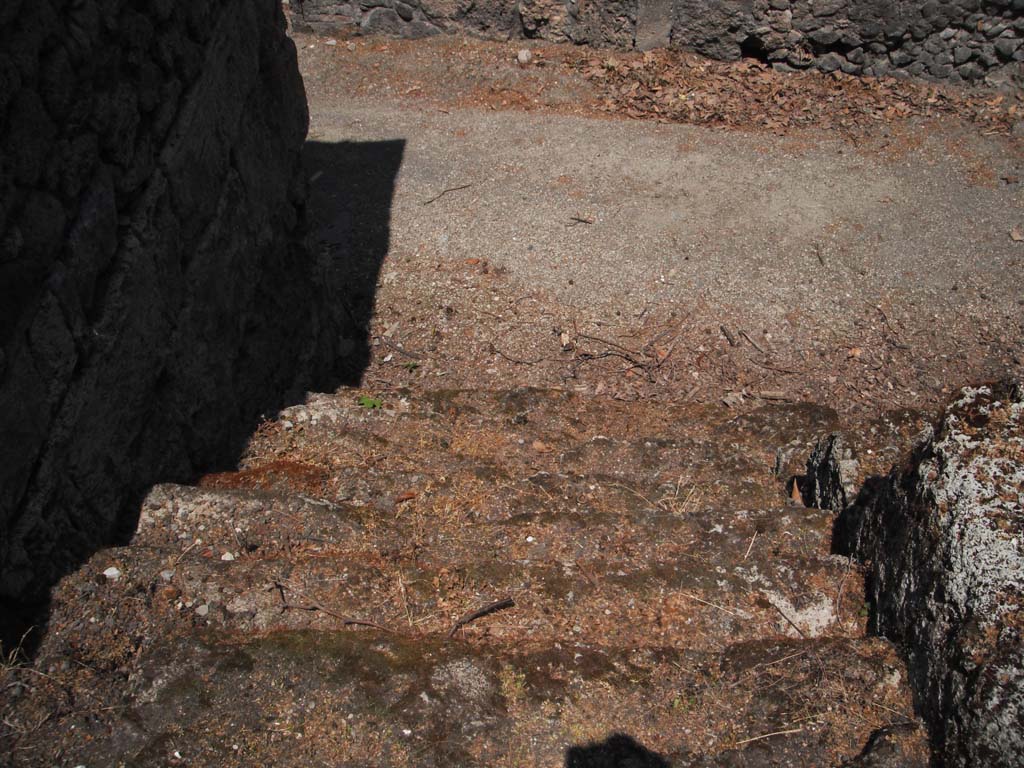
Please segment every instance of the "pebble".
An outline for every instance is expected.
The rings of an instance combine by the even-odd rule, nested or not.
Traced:
[[[517,62],[522,67],[528,66],[532,61],[533,57],[532,52],[528,49],[520,49],[517,55]]]
[[[122,573],[118,568],[112,566],[103,571],[103,575],[110,581],[115,581],[119,579]]]
[[[174,577],[175,571],[169,569],[161,572],[160,576],[163,581],[168,582]]]
[[[221,561],[235,561],[235,556],[230,552],[225,552],[221,557]]]
[[[209,612],[209,604],[204,604],[197,607],[195,612],[198,616],[203,617],[207,616]]]

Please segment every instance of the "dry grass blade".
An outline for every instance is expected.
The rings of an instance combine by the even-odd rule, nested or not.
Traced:
[[[803,728],[796,728],[777,731],[749,738],[735,742],[735,746],[739,746],[745,744],[777,736],[793,734],[802,732]]]

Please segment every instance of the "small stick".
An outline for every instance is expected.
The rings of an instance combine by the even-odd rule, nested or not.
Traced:
[[[707,601],[682,591],[682,595],[690,599],[717,609],[726,613],[737,617],[738,618],[744,618],[741,614],[715,603]]]
[[[900,340],[900,336],[890,323],[888,318],[881,306],[876,306],[876,308],[879,312],[886,326],[897,341],[889,341],[896,348],[905,350],[910,349],[910,345],[903,344]]]
[[[596,580],[580,562],[579,560],[575,560],[574,563],[576,567],[589,583],[596,588],[600,587]]]
[[[609,346],[617,349],[632,357],[626,359],[635,364],[639,365],[633,358],[638,357],[640,354],[629,349],[614,342],[598,337],[580,333],[576,335],[581,338],[605,344]]]
[[[751,539],[743,559],[746,560],[750,554],[751,551],[758,534],[756,529]]]
[[[737,746],[768,738],[775,736],[792,734],[802,732],[803,728],[797,728],[795,729],[790,729],[773,732],[735,742],[735,746]]]
[[[404,608],[408,623],[413,627],[413,621],[410,610],[408,600],[406,588],[400,571],[398,572],[398,580]]]
[[[807,639],[805,634],[779,606],[769,601],[770,603],[777,611],[798,633],[803,639]]]
[[[452,638],[458,629],[478,619],[498,611],[514,607],[515,603],[511,598],[504,598],[504,599],[491,603],[469,613],[458,619],[449,631],[447,637]]]
[[[573,227],[579,224],[583,224],[592,225],[595,221],[592,219],[586,218],[575,215],[570,217],[571,223],[567,224],[566,223],[566,227]]]
[[[629,492],[638,498],[644,501],[650,505],[652,509],[662,509],[661,504],[652,500],[635,490],[623,484],[615,483],[611,487],[616,487]]]
[[[340,620],[346,626],[366,626],[394,634],[394,630],[371,621],[351,618],[338,613],[327,608],[318,602],[311,599],[300,591],[293,589],[296,593],[310,601],[309,605],[298,605],[287,602],[285,595],[285,585],[279,582],[274,582],[274,585],[278,590],[282,598],[282,610],[292,609],[310,612],[318,611]]]
[[[842,620],[841,616],[842,612],[842,600],[845,583],[852,567],[853,561],[852,556],[847,559],[847,566],[840,581],[838,588],[836,602],[836,614],[837,620],[842,626]]]
[[[472,183],[458,186],[445,189],[435,196],[421,203],[423,206],[428,205],[434,202],[450,192],[466,189],[472,186]]]
[[[768,363],[760,362],[751,358],[748,358],[749,361],[758,366],[766,369],[789,375],[795,375],[800,373],[800,371],[796,371],[772,365]]]
[[[184,557],[187,553],[197,546],[199,542],[198,538],[191,543],[186,549],[181,552],[173,562],[172,567],[176,567]]]
[[[747,674],[740,677],[728,686],[731,688],[735,688],[750,678],[759,674],[759,670],[768,668],[776,664],[782,663],[791,659],[805,655],[808,652],[801,650],[770,662],[765,662],[754,665]]]
[[[423,360],[423,355],[412,352],[406,350],[382,336],[376,337],[384,344],[399,354],[414,360]]]
[[[767,354],[747,333],[746,331],[741,329],[739,332],[753,347],[763,354]]]
[[[735,347],[739,344],[738,343],[735,337],[727,327],[724,324],[720,325],[720,329],[729,342],[730,346]]]
[[[825,262],[820,248],[821,247],[814,243],[813,248],[816,256],[820,264],[823,268],[825,266]]]

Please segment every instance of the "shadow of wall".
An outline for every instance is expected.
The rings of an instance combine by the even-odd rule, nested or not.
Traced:
[[[405,141],[308,143],[303,152],[303,176],[313,179],[306,212],[311,237],[274,243],[260,252],[258,275],[244,302],[223,294],[232,291],[230,269],[239,262],[229,256],[252,242],[232,243],[232,227],[225,228],[224,241],[194,259],[185,281],[198,289],[178,315],[167,350],[153,352],[161,362],[155,371],[148,369],[154,358],[139,351],[147,334],[139,328],[127,354],[135,356],[133,386],[124,387],[124,357],[115,357],[107,371],[96,371],[88,407],[76,409],[75,428],[61,431],[43,461],[35,489],[29,487],[24,500],[21,572],[0,602],[4,648],[20,644],[30,654],[45,628],[49,589],[65,574],[78,567],[102,546],[127,542],[136,528],[140,501],[155,482],[192,482],[199,474],[235,468],[253,430],[281,409],[303,401],[306,391],[332,391],[341,385],[359,385],[370,355],[367,333],[381,264],[388,251],[392,197]],[[224,308],[211,313],[200,306]],[[162,339],[149,338],[154,349]]]
[[[305,145],[304,164],[310,181],[309,204],[309,247],[316,254],[323,306],[331,313],[334,349],[330,355],[334,366],[327,377],[313,382],[312,390],[328,391],[340,384],[351,386],[359,385],[370,358],[368,327],[374,311],[376,287],[382,261],[389,248],[390,212],[396,178],[403,158],[405,140],[360,143],[348,142],[330,143],[311,141]]]
[[[663,757],[645,748],[628,735],[622,734],[613,734],[603,741],[580,746],[574,746],[567,750],[565,760],[565,768],[671,768],[671,764]]]
[[[50,587],[101,547],[128,539],[136,527],[138,502],[154,482],[189,481],[205,471],[233,467],[256,425],[308,391],[357,382],[369,357],[365,336],[379,266],[387,250],[391,197],[403,143],[314,145],[309,152],[332,188],[309,199],[302,155],[309,123],[304,90],[279,0],[226,0],[221,3],[119,4],[98,12],[95,4],[53,0],[0,5],[0,417],[0,631],[5,647],[21,641],[25,627],[43,623]],[[338,235],[326,252],[305,242],[307,217],[335,223]]]

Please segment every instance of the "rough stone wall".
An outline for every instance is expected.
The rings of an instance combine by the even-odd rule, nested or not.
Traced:
[[[1024,392],[1018,384],[964,389],[959,399],[948,408],[938,429],[919,444],[908,461],[873,488],[864,488],[854,499],[844,479],[853,460],[838,440],[823,441],[807,466],[812,498],[844,504],[837,527],[842,539],[839,546],[867,563],[869,592],[874,602],[873,621],[878,632],[900,643],[906,653],[917,705],[929,726],[940,764],[950,766],[1024,766]]]
[[[188,478],[197,467],[230,459],[264,410],[278,406],[321,341],[313,308],[314,264],[296,241],[306,189],[300,173],[300,154],[308,123],[304,92],[278,0],[3,0],[0,11],[0,597],[28,597],[44,591],[63,570],[115,534],[133,497],[156,479]]]
[[[391,0],[353,0],[345,4],[330,0],[288,0],[300,24],[318,31],[345,28],[367,34],[379,32],[419,38],[448,30],[502,38],[538,38],[628,49],[664,47],[693,50],[716,59],[730,60],[752,55],[781,69],[815,69],[873,76],[898,75],[963,82],[1020,80],[1024,67],[1024,0],[722,0]]]

